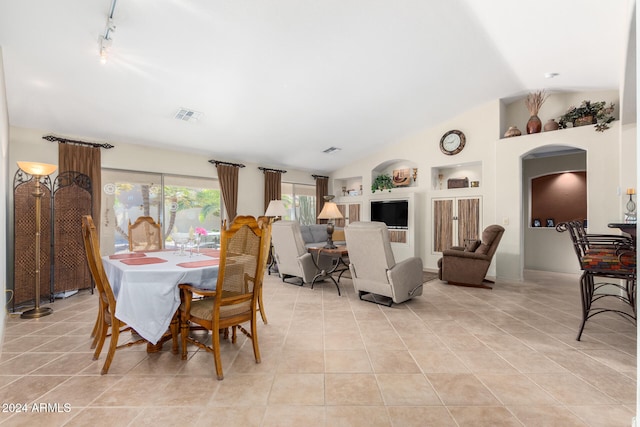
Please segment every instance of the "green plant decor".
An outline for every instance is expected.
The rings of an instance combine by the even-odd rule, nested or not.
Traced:
[[[601,132],[609,128],[608,124],[614,120],[613,113],[614,109],[614,105],[612,102],[608,107],[604,101],[591,103],[592,102],[584,100],[579,107],[571,106],[566,113],[559,118],[558,121],[560,128],[566,128],[568,123],[572,123],[575,126],[574,122],[579,119],[591,116],[595,119],[595,127],[596,131]]]
[[[392,179],[390,175],[386,174],[382,174],[377,176],[373,182],[371,188],[373,194],[377,190],[383,191],[388,189],[389,193],[394,186]]]

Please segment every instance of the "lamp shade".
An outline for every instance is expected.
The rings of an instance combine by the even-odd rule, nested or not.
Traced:
[[[282,217],[286,215],[287,211],[282,200],[270,200],[269,204],[265,213],[265,216],[270,217]]]
[[[317,218],[320,219],[333,219],[344,218],[337,206],[335,202],[325,202],[321,212],[320,213]]]
[[[32,175],[37,176],[46,176],[51,174],[57,169],[56,165],[42,163],[32,162],[18,161],[17,164],[20,169]]]

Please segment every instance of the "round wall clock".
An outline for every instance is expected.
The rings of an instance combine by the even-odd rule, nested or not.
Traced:
[[[466,139],[464,133],[458,130],[452,130],[445,133],[442,137],[440,141],[440,148],[443,153],[449,155],[453,155],[457,154],[462,151],[465,145]]]

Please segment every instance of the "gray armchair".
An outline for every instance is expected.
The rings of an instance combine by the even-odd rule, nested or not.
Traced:
[[[394,303],[398,304],[422,294],[423,274],[423,264],[421,258],[412,257],[396,264],[392,251],[387,226],[381,222],[354,222],[345,227],[345,233],[350,263],[350,270],[355,290],[358,292],[360,299],[390,306]],[[386,297],[381,300],[378,296]]]
[[[460,247],[456,246],[443,251],[443,257],[438,261],[439,273],[439,279],[454,285],[477,287],[490,289],[492,288],[484,283],[494,283],[485,277],[505,229],[499,225],[490,225],[483,231],[481,241],[471,241],[467,243],[466,247]]]
[[[272,243],[274,250],[274,256],[278,267],[278,271],[283,281],[288,278],[297,278],[301,279],[300,287],[305,283],[312,283],[315,276],[319,274],[321,270],[329,270],[332,265],[332,259],[321,255],[316,262],[308,251],[302,236],[300,225],[297,221],[288,221],[283,220],[272,223]]]

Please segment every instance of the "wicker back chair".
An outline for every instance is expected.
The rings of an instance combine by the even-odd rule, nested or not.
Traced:
[[[132,225],[129,219],[128,229],[129,247],[129,251],[145,251],[158,250],[162,249],[162,237],[161,224],[156,222],[151,216],[139,216]]]
[[[212,353],[218,380],[224,379],[220,355],[220,331],[224,332],[224,337],[228,338],[228,328],[232,328],[232,343],[236,344],[236,328],[252,339],[254,355],[257,364],[261,362],[258,344],[256,317],[268,251],[269,225],[261,222],[260,226],[253,216],[237,216],[228,229],[223,229],[221,233],[221,249],[219,271],[215,290],[204,290],[192,285],[180,284],[182,302],[180,309],[180,315],[182,350],[182,359],[187,360],[187,341]],[[191,327],[199,327],[212,331],[211,347],[201,342],[194,336],[190,336]],[[250,332],[240,325],[247,322],[250,324]],[[200,299],[194,299],[194,295],[204,297]]]
[[[88,265],[97,288],[100,301],[99,306],[98,325],[96,333],[96,347],[93,359],[98,359],[107,336],[111,327],[111,338],[109,348],[101,374],[107,374],[116,350],[137,344],[148,343],[145,339],[141,338],[118,345],[119,335],[123,332],[133,330],[116,317],[116,300],[102,263],[99,246],[99,240],[96,228],[90,215],[84,215],[82,219],[82,230]],[[171,333],[173,340],[173,350],[177,354],[177,338],[178,326],[176,317],[171,326]]]

